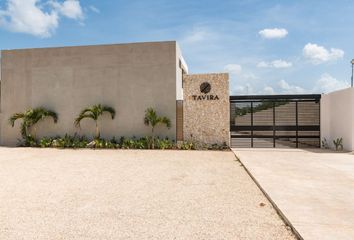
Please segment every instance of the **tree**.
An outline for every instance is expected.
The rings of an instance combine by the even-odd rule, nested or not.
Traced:
[[[154,150],[154,144],[155,140],[154,131],[156,126],[160,124],[165,125],[169,130],[171,126],[171,122],[169,118],[165,117],[158,116],[156,112],[153,108],[147,108],[145,112],[144,123],[146,126],[150,126],[151,127],[152,137],[152,147]]]
[[[80,123],[82,119],[88,118],[92,119],[95,121],[96,131],[96,139],[100,138],[100,132],[98,122],[99,117],[101,116],[106,112],[110,114],[112,119],[114,119],[116,114],[115,109],[111,107],[99,104],[85,109],[81,111],[78,117],[76,118],[74,123],[76,127],[80,127]]]
[[[23,120],[21,124],[20,130],[21,132],[22,138],[25,139],[29,136],[33,126],[40,121],[46,118],[46,117],[50,117],[53,118],[55,124],[58,120],[58,115],[54,112],[41,107],[41,108],[30,109],[26,111],[23,113],[16,113],[11,116],[9,120],[10,123],[12,127],[14,127],[15,121],[19,119]],[[34,130],[33,136],[35,137],[36,133],[36,128],[32,129]]]

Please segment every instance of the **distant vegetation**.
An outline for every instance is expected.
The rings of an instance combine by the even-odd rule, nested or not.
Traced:
[[[273,106],[277,107],[290,103],[286,101],[282,102],[275,102],[275,103],[267,101],[264,101],[259,104],[254,106],[253,107],[253,113],[273,108]],[[251,113],[251,106],[246,106],[248,107],[241,107],[243,108],[238,107],[237,106],[235,110],[236,116],[241,116]]]

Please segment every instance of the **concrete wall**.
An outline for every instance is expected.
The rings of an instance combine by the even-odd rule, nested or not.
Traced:
[[[225,143],[229,145],[230,140],[229,127],[230,116],[229,95],[229,78],[228,74],[198,74],[194,75],[185,75],[183,80],[184,94],[184,139],[196,141],[202,143],[212,144],[216,143],[221,144]],[[210,92],[206,93],[201,93],[201,83],[208,82],[211,87]]]
[[[350,151],[354,150],[354,110],[353,112],[354,104],[354,89],[351,88],[346,89],[322,95],[321,104],[321,139],[326,138],[331,147],[334,148],[333,140],[342,137],[343,141],[344,149]]]
[[[84,107],[100,103],[110,105],[116,109],[117,115],[115,120],[110,120],[109,116],[104,116],[100,122],[101,128],[101,136],[107,138],[123,136],[131,137],[149,135],[150,129],[143,124],[144,111],[148,107],[154,107],[159,114],[169,117],[172,122],[172,127],[169,131],[163,128],[157,130],[160,135],[175,139],[176,133],[175,123],[176,115],[176,96],[182,90],[177,88],[178,78],[183,78],[177,74],[178,59],[182,56],[175,42],[159,42],[155,43],[142,43],[111,45],[18,50],[2,51],[1,121],[0,144],[5,145],[15,145],[20,137],[19,130],[19,122],[12,129],[7,120],[14,112],[22,112],[29,108],[45,107],[55,111],[59,114],[59,123],[53,124],[51,120],[38,124],[38,136],[48,136],[79,133],[91,137],[94,133],[94,123],[90,120],[83,120],[81,130],[74,127],[73,123],[74,119]]]

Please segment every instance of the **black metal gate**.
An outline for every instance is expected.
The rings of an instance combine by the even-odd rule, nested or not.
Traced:
[[[321,95],[272,95],[256,96],[230,96],[230,121],[231,147],[236,147],[240,148],[245,147],[265,147],[306,148],[316,148],[320,147],[320,101]]]

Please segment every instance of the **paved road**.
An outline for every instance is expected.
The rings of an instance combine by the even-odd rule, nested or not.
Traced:
[[[93,239],[97,240],[110,239],[189,239],[265,239],[274,240],[295,239],[279,217],[274,209],[231,152],[195,151],[136,151],[104,150],[100,151],[86,150],[23,149],[0,148],[0,239],[4,240]]]
[[[354,239],[354,155],[347,153],[338,153],[326,151],[316,150],[280,149],[234,149],[235,153],[248,170],[304,239],[326,240],[341,239]]]

